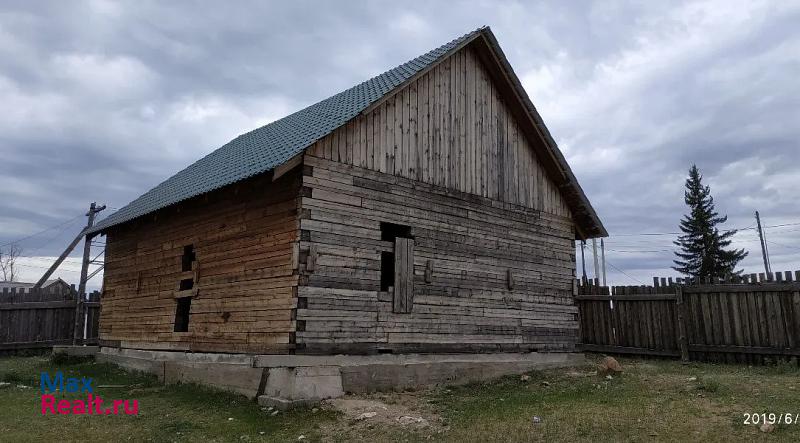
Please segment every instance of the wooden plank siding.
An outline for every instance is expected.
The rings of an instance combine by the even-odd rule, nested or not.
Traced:
[[[541,165],[531,143],[527,139],[473,48],[465,47],[395,94],[370,113],[362,115],[313,145],[307,152],[313,156],[401,177],[495,200],[519,205],[566,217],[572,216],[566,202]]]
[[[581,349],[601,352],[682,357],[683,360],[737,363],[759,363],[800,356],[800,284],[789,279],[782,283],[779,278],[761,279],[761,282],[741,282],[741,277],[736,277],[736,282],[727,281],[720,284],[663,284],[651,286],[607,287],[580,284],[576,299],[581,319]]]
[[[572,351],[577,340],[577,309],[573,306],[574,228],[571,219],[518,206],[341,163],[306,155],[303,180],[304,196],[301,201],[300,275],[297,342],[297,353],[446,352],[555,350]],[[413,239],[413,306],[410,313],[394,313],[392,293],[381,291],[381,251],[394,251],[394,242],[381,240],[381,222],[410,226]],[[306,267],[310,250],[314,249],[313,271]],[[508,271],[514,274],[514,290],[508,289]]]
[[[77,293],[61,293],[57,291],[28,289],[28,292],[4,291],[0,294],[0,351],[45,348],[55,345],[72,344],[75,331],[76,297]],[[83,315],[78,317],[80,323],[77,328],[79,335],[75,343],[84,344],[96,344],[98,331],[97,321],[99,314],[99,292],[94,292],[89,295],[89,300],[81,305],[86,311],[86,340],[83,340]]]
[[[296,169],[273,183],[268,175],[247,181],[190,201],[146,219],[108,232],[100,330],[100,338],[103,343],[128,347],[201,351],[280,353],[290,351],[294,321],[298,227],[297,208],[300,177]],[[188,332],[173,332],[179,281],[194,278],[194,287],[188,292],[193,294]],[[196,259],[190,272],[183,272],[181,260],[186,245],[193,245]]]

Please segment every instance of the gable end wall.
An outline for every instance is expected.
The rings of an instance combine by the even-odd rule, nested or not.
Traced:
[[[532,147],[473,50],[467,46],[367,113],[362,115],[312,146],[305,155],[300,222],[301,231],[297,323],[297,353],[310,353],[573,351],[578,335],[577,309],[573,306],[574,252],[575,226],[566,203],[541,166]],[[402,300],[396,299],[399,289],[381,290],[381,252],[397,253],[395,243],[381,238],[382,221],[410,227],[413,238],[412,293],[409,301],[404,284]]]

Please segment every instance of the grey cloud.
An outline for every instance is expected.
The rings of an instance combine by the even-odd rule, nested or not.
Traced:
[[[6,2],[0,10],[0,147],[3,169],[0,186],[0,244],[77,216],[92,199],[118,208],[191,162],[239,134],[326,97],[482,25],[490,24],[611,234],[608,249],[657,252],[608,252],[609,261],[638,279],[670,273],[672,237],[617,237],[613,234],[675,231],[683,210],[682,186],[689,163],[698,163],[712,188],[720,211],[729,214],[732,228],[752,225],[752,211],[759,208],[771,224],[799,222],[797,161],[800,113],[800,54],[799,7],[793,3],[712,2],[672,4],[652,2],[386,2],[237,2],[230,4],[202,2]],[[769,234],[778,266],[798,267],[800,232],[784,226]],[[40,247],[45,235],[22,244],[42,256],[57,254],[70,233]],[[756,272],[760,261],[750,230],[738,236],[736,243],[753,251],[744,266]],[[629,278],[609,270],[620,283]]]

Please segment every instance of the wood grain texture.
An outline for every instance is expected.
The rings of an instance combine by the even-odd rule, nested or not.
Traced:
[[[303,322],[305,330],[297,332],[297,353],[358,352],[469,352],[545,350],[572,350],[577,339],[576,309],[572,303],[574,257],[572,220],[564,217],[404,178],[307,155],[303,185],[311,194],[301,199],[300,286],[297,293],[306,307],[297,311],[297,319]],[[380,291],[381,251],[398,252],[398,248],[413,246],[412,272],[413,302],[409,313],[403,313],[405,298],[395,298],[404,286],[396,280],[404,273],[396,268],[394,295]],[[410,226],[412,239],[381,240],[381,222]],[[308,269],[304,258],[312,248],[317,252],[313,270]],[[514,273],[514,290],[508,290],[509,269]]]
[[[103,307],[100,322],[100,339],[107,341],[152,343],[154,348],[217,352],[289,352],[293,340],[296,276],[296,252],[298,233],[297,204],[300,187],[299,168],[285,173],[274,182],[268,174],[187,202],[148,218],[113,230],[108,234],[105,264]],[[175,298],[177,283],[188,276],[193,279],[193,292],[188,333],[173,332],[176,303]],[[192,273],[182,272],[181,262],[184,246],[194,245],[196,260]]]
[[[683,285],[668,284],[663,280],[655,286],[601,287],[594,285],[579,285],[579,295],[575,297],[580,313],[581,349],[625,353],[677,355],[684,360],[693,360],[732,363],[762,363],[770,359],[800,355],[800,284],[783,281],[777,277],[764,276],[759,280],[753,279],[754,283]]]
[[[566,202],[543,168],[531,143],[526,137],[473,48],[467,47],[457,52],[387,100],[375,110],[356,119],[310,147],[308,151],[313,156],[468,193],[567,217],[571,215]],[[379,162],[364,161],[370,151]],[[329,150],[331,144],[338,149]]]

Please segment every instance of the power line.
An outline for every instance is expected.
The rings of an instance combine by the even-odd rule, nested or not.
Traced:
[[[770,240],[764,240],[768,243],[774,244],[782,247],[791,249],[800,250],[800,247],[791,246],[780,243]]]
[[[31,238],[35,237],[51,230],[56,229],[74,221],[75,220],[83,216],[83,214],[79,214],[71,219],[58,224],[47,228],[43,230],[18,239],[13,241],[8,242],[0,245],[0,247],[6,246],[18,243]]]
[[[669,252],[673,252],[675,251],[671,249],[651,250],[624,250],[610,249],[610,248],[606,250],[619,253],[654,253]]]
[[[22,267],[39,269],[43,269],[45,270],[49,269],[49,267],[33,265],[26,264],[20,263],[15,263],[15,266]],[[80,272],[80,269],[76,269],[65,267],[59,267],[59,270],[74,273]]]
[[[614,237],[643,236],[651,236],[674,235],[683,235],[683,232],[655,232],[653,233],[637,233],[621,234],[617,234],[611,235]],[[800,222],[796,222],[792,223],[788,223],[780,224],[773,225],[763,226],[763,228],[773,228],[791,226],[800,226]],[[742,231],[746,231],[754,229],[756,226],[752,225],[744,228],[735,228],[729,230]]]
[[[28,253],[29,256],[33,256],[37,252],[41,250],[46,246],[51,243],[58,238],[60,238],[63,233],[68,229],[73,226],[76,220],[70,223],[63,226],[62,229],[57,232],[54,236],[43,242],[37,247]]]
[[[641,281],[631,276],[615,266],[611,262],[607,262],[609,266],[621,273],[630,279],[641,284],[646,284]]]

